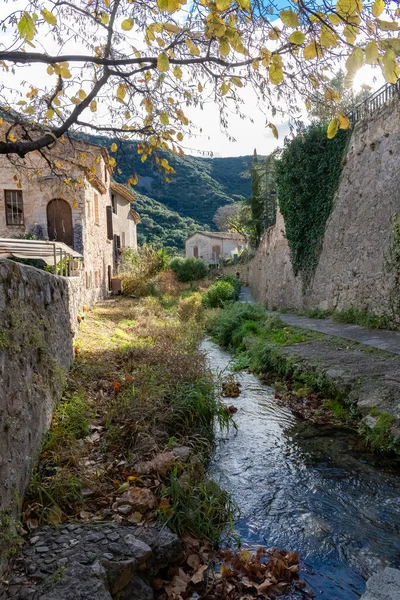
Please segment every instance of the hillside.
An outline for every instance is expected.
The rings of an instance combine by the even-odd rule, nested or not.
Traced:
[[[139,213],[141,217],[141,223],[138,227],[138,244],[148,243],[158,247],[163,247],[173,253],[177,250],[183,249],[185,240],[191,233],[203,227],[190,218],[180,216],[177,212],[169,210],[165,205],[149,197],[136,192],[137,199],[133,206]]]
[[[116,156],[121,173],[115,173],[115,179],[122,184],[136,171],[140,179],[135,189],[139,197],[135,207],[144,219],[138,229],[139,243],[147,242],[182,249],[184,240],[192,231],[203,228],[215,229],[212,219],[217,209],[224,204],[242,200],[250,195],[250,181],[249,170],[252,160],[252,156],[222,158],[209,158],[186,156],[182,158],[171,153],[163,153],[176,172],[170,184],[165,181],[162,173],[152,157],[143,164],[137,152],[137,143],[130,141],[123,142],[99,136],[81,136],[89,141],[109,147],[113,141],[117,141],[119,149]]]

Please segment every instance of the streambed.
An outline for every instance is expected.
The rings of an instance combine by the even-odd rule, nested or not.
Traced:
[[[301,563],[300,577],[304,579],[317,597],[329,600],[355,600],[364,592],[366,579],[373,573],[386,566],[400,567],[400,472],[388,463],[382,466],[373,455],[368,454],[355,433],[345,430],[312,426],[296,418],[291,411],[274,397],[274,389],[262,383],[250,373],[242,372],[234,376],[241,384],[241,395],[230,402],[238,408],[235,419],[239,430],[219,433],[215,454],[209,468],[209,475],[231,494],[241,509],[241,516],[235,526],[244,546],[275,546],[300,553]],[[201,344],[208,357],[211,369],[217,374],[229,372],[231,356],[208,339]]]

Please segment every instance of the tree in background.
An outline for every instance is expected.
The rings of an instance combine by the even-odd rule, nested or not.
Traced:
[[[237,229],[241,227],[240,220],[240,216],[242,209],[242,203],[236,202],[237,203],[227,204],[219,207],[214,216],[213,221],[216,225],[219,231],[224,231],[241,233],[243,232]]]
[[[345,82],[346,74],[341,68],[332,78],[329,82],[330,87],[333,93],[324,94],[316,90],[310,100],[311,107],[310,111],[310,116],[324,122],[330,120],[338,108],[342,114],[347,115],[354,110],[355,107],[369,97],[371,93],[371,87],[367,85],[363,85],[360,91],[356,93],[352,88],[346,88]]]
[[[377,0],[364,4],[359,0],[320,1],[316,0],[288,1],[286,7],[279,11],[273,2],[253,0],[105,0],[26,0],[23,10],[12,2],[4,3],[1,18],[0,67],[4,71],[0,87],[0,108],[6,123],[0,145],[0,153],[12,158],[17,167],[30,152],[40,152],[54,172],[65,175],[51,151],[52,146],[73,130],[93,131],[141,140],[138,149],[143,161],[159,148],[183,154],[184,137],[195,129],[184,112],[187,106],[202,107],[209,98],[219,106],[222,126],[227,127],[229,108],[244,118],[246,113],[239,91],[245,85],[252,86],[265,113],[288,112],[299,123],[299,100],[309,102],[315,88],[339,100],[332,92],[327,74],[334,72],[340,60],[346,63],[345,87],[350,87],[357,71],[364,64],[376,65],[388,82],[396,83],[399,73],[400,40],[397,36],[399,10],[396,4]],[[336,110],[328,128],[328,137],[334,137],[339,129],[350,126],[346,116]],[[173,171],[167,159],[156,156],[167,177]],[[277,127],[268,118],[267,124],[278,137]],[[118,144],[113,142],[110,149],[114,154]],[[127,182],[136,183],[134,173]],[[117,162],[111,156],[111,166]]]

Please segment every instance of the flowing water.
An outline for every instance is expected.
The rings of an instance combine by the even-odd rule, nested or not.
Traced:
[[[219,434],[216,451],[210,466],[210,475],[232,494],[241,510],[241,516],[235,526],[244,546],[274,546],[301,553],[301,577],[319,598],[330,600],[356,600],[365,590],[365,580],[374,572],[386,566],[400,567],[400,473],[389,466],[375,466],[376,459],[365,451],[358,436],[350,431],[315,427],[297,419],[289,410],[275,399],[273,388],[263,384],[252,374],[242,372],[234,376],[241,384],[241,395],[231,402],[239,409],[234,418],[239,429]],[[203,348],[215,373],[228,372],[231,356],[209,340],[204,340]]]

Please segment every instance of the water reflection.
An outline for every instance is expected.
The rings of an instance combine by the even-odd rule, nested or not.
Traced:
[[[275,400],[273,389],[261,383],[251,374],[243,372],[238,375],[243,393],[233,402],[239,408],[235,417],[239,431],[220,435],[214,457],[210,467],[210,475],[232,493],[243,514],[236,527],[244,544],[275,546],[300,552],[302,560],[302,576],[312,588],[317,597],[333,600],[354,600],[365,590],[365,579],[375,571],[386,566],[400,567],[400,479],[398,473],[375,468],[373,457],[366,454],[357,435],[347,431],[313,427],[297,420],[290,411]],[[227,369],[231,357],[207,339],[202,346],[208,354],[211,368],[217,372]]]

